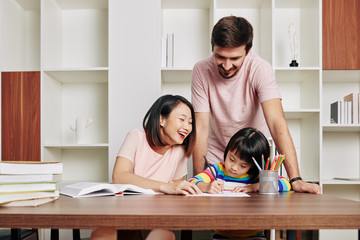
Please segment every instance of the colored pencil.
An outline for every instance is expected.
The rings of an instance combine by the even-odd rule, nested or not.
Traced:
[[[259,165],[254,157],[252,157],[253,160],[255,164],[259,170],[260,171],[262,171],[261,167]]]
[[[207,166],[210,170],[212,175],[213,175],[215,181],[216,180],[217,180],[216,176],[211,167],[211,166],[207,160],[205,156],[204,155],[204,159]]]
[[[275,156],[271,165],[270,170],[274,170],[274,168],[276,161],[276,156]]]
[[[270,157],[268,157],[265,168],[264,170],[268,170],[269,163],[270,161]],[[271,163],[270,162],[270,164],[271,164]]]

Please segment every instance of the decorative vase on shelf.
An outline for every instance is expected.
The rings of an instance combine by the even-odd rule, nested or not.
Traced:
[[[76,120],[75,127],[71,126],[70,128],[76,133],[76,143],[79,144],[83,144],[87,143],[87,139],[86,128],[92,123],[92,119],[91,118],[79,117]]]
[[[290,43],[291,57],[291,63],[288,65],[291,67],[298,67],[299,64],[297,63],[296,59],[298,55],[298,46],[296,38],[296,33],[294,25],[291,23],[288,28],[289,32]]]

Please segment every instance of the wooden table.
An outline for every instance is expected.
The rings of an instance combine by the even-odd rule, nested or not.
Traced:
[[[122,229],[151,229],[161,227],[176,230],[194,230],[217,229],[231,230],[240,229],[290,229],[308,230],[313,229],[360,229],[360,203],[353,201],[322,195],[317,195],[291,192],[274,195],[267,195],[251,194],[251,197],[236,198],[222,197],[195,197],[164,195],[137,195],[114,197],[79,198],[75,199],[63,196],[54,202],[35,207],[0,208],[0,227],[11,228],[70,228],[89,229],[104,226]]]

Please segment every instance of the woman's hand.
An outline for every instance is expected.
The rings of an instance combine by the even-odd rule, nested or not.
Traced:
[[[179,194],[183,195],[196,194],[200,194],[202,193],[200,189],[194,184],[190,182],[183,180],[181,181],[172,181],[168,183],[165,183],[160,186],[160,191],[166,194]]]
[[[259,191],[259,183],[257,183],[253,184],[244,186],[238,186],[233,189],[233,192],[245,192],[243,193],[255,192]]]

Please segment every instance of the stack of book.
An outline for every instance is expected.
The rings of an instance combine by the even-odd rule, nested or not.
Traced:
[[[347,95],[342,99],[338,101],[334,102],[330,104],[330,123],[333,124],[355,124],[355,125],[360,123],[360,114],[359,116],[360,110],[359,97],[359,93],[354,92]]]
[[[63,166],[61,162],[51,162],[29,161],[0,161],[0,206],[36,206],[59,199],[59,190],[57,189],[56,182],[54,175],[63,173]]]

